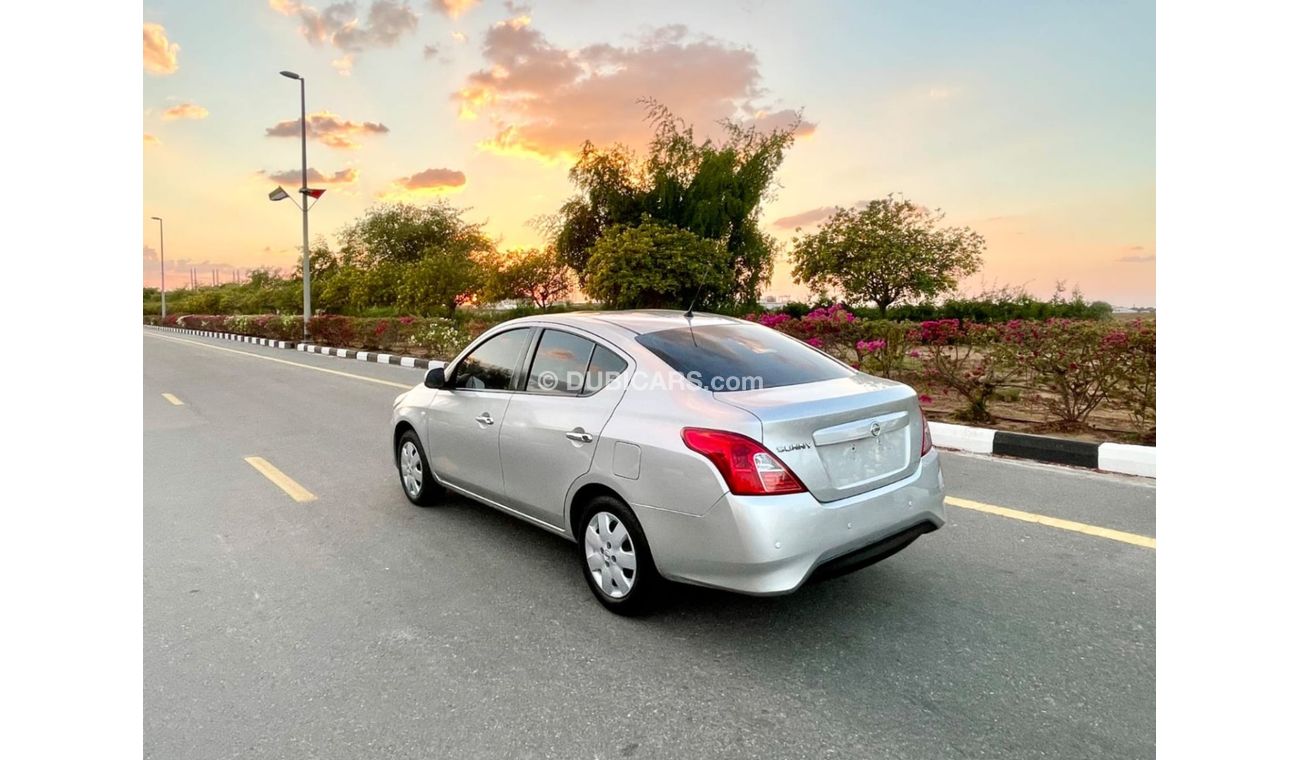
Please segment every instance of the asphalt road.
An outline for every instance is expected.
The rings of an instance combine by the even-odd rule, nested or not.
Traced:
[[[398,386],[419,383],[420,371],[147,330],[144,339],[144,749],[148,758],[748,758],[1152,757],[1155,753],[1155,549],[968,509],[950,508],[948,525],[877,566],[773,599],[678,587],[659,615],[631,621],[603,611],[578,575],[571,543],[458,497],[430,510],[413,507],[403,497],[391,459],[387,421]],[[1155,537],[1155,486],[1149,481],[945,453],[943,463],[949,496]],[[260,456],[317,498],[299,503],[244,459]]]

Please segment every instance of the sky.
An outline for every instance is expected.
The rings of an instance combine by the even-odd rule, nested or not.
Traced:
[[[300,183],[299,84],[276,73],[287,68],[306,78],[309,184],[328,190],[310,213],[311,234],[329,239],[376,202],[447,198],[507,248],[539,245],[542,236],[529,221],[555,211],[574,191],[566,174],[582,141],[644,148],[648,135],[640,98],[653,97],[706,134],[724,117],[765,127],[801,122],[761,222],[780,242],[812,228],[832,210],[896,193],[946,214],[945,223],[973,228],[987,239],[983,269],[961,285],[966,294],[1008,285],[1047,297],[1059,281],[1119,306],[1155,305],[1155,11],[1153,2],[839,2],[756,0],[629,2],[614,0],[249,0],[223,3],[153,0],[144,5],[144,285],[158,286],[158,216],[164,217],[167,287],[184,286],[193,267],[205,282],[262,265],[292,270],[301,253],[301,215],[288,203],[266,197],[280,183],[293,192]],[[781,255],[767,295],[804,298]]]

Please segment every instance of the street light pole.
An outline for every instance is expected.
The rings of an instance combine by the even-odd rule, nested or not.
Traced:
[[[165,255],[163,225],[163,218],[153,215],[152,219],[158,221],[159,225],[159,239],[160,245],[159,249],[160,259],[160,281],[161,305],[161,317],[165,319],[166,315],[165,286]]]
[[[311,317],[311,279],[309,242],[308,203],[307,128],[305,105],[305,79],[296,73],[289,71],[280,71],[282,76],[299,81],[301,114],[300,118],[301,132],[301,187],[300,194],[302,209],[303,235],[303,257],[302,261],[303,277],[303,328],[305,340],[309,335],[309,321]]]

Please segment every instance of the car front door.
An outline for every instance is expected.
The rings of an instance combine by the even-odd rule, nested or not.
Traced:
[[[602,431],[624,393],[624,383],[613,382],[625,373],[629,364],[623,356],[585,336],[547,327],[540,336],[525,379],[506,413],[501,435],[500,450],[508,506],[556,528],[562,528],[566,496],[573,482],[589,470]]]
[[[504,491],[499,442],[501,427],[511,401],[534,330],[530,328],[518,328],[495,334],[472,349],[451,371],[445,388],[436,394],[429,408],[428,446],[431,465],[440,480],[449,485],[490,500],[501,501]]]

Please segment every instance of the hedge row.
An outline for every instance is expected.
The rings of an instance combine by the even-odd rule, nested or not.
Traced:
[[[844,307],[817,308],[799,320],[783,313],[751,315],[751,319],[805,341],[874,375],[906,378],[926,391],[955,394],[966,402],[958,417],[973,422],[990,422],[994,418],[989,405],[1012,392],[1028,391],[1064,430],[1086,426],[1089,416],[1104,403],[1126,410],[1143,440],[1155,440],[1156,333],[1154,320],[1113,321],[1052,319],[1038,321],[1016,320],[993,324],[954,319],[903,322],[861,319]],[[922,396],[923,404],[931,401],[928,393]]]
[[[454,321],[441,318],[402,317],[396,318],[369,318],[323,315],[312,318],[309,326],[312,344],[417,355],[446,360],[454,356],[487,325],[472,323],[465,328]],[[303,318],[298,316],[260,315],[169,315],[165,318],[146,316],[144,322],[148,324],[253,336],[286,341],[301,341],[303,337]]]

